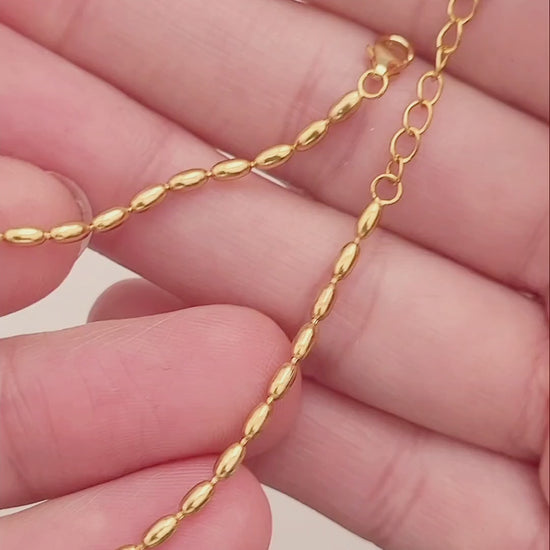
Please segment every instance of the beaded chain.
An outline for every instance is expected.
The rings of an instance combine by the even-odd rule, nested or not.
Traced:
[[[291,359],[277,371],[268,387],[265,399],[252,410],[244,424],[241,439],[223,451],[214,465],[212,477],[196,485],[183,497],[178,511],[156,521],[144,534],[140,543],[122,546],[117,550],[145,550],[159,546],[171,537],[185,518],[200,511],[212,498],[218,484],[233,475],[244,460],[248,444],[260,434],[272,412],[276,402],[285,396],[296,378],[300,364],[311,352],[322,320],[328,316],[335,301],[338,284],[351,272],[359,257],[361,242],[372,233],[379,223],[384,207],[399,202],[403,193],[403,178],[405,167],[418,153],[423,135],[432,123],[434,106],[440,99],[444,83],[444,72],[449,60],[461,43],[465,26],[475,15],[480,0],[470,0],[471,10],[464,15],[458,15],[457,0],[450,0],[447,8],[448,20],[437,35],[434,67],[419,78],[417,86],[417,97],[404,111],[402,127],[395,133],[390,142],[390,158],[385,171],[371,181],[372,200],[357,219],[355,238],[343,246],[333,267],[331,280],[320,292],[312,308],[310,320],[302,326],[293,342]],[[276,145],[258,154],[254,160],[236,159],[223,160],[209,169],[191,169],[177,174],[166,183],[153,186],[139,192],[130,202],[129,207],[113,207],[95,216],[91,223],[69,222],[46,230],[30,227],[9,229],[0,234],[0,240],[16,245],[38,245],[50,240],[62,243],[74,242],[86,238],[90,233],[110,231],[124,223],[132,213],[141,213],[160,203],[169,192],[194,189],[211,179],[221,181],[238,179],[250,173],[253,168],[267,170],[283,165],[296,152],[312,148],[326,135],[331,125],[346,120],[358,109],[363,99],[378,99],[387,91],[391,77],[397,74],[411,62],[414,54],[408,41],[396,34],[379,39],[368,51],[372,66],[360,77],[357,88],[343,96],[329,111],[327,118],[313,122],[300,133],[293,144]],[[393,196],[384,198],[378,188],[384,181],[393,188]],[[411,119],[416,111],[423,111],[422,125],[413,124]],[[415,142],[405,151],[400,143],[406,135]],[[429,94],[426,89],[430,81],[434,89]]]

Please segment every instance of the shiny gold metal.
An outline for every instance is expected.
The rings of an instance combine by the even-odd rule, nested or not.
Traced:
[[[87,224],[80,222],[69,222],[62,225],[51,228],[49,232],[51,239],[57,242],[70,243],[79,241],[87,237],[91,231],[91,227]]]
[[[322,289],[317,298],[313,307],[313,318],[319,320],[323,320],[330,312],[334,303],[336,296],[336,283],[330,282],[326,287]]]
[[[379,202],[373,200],[367,207],[360,216],[357,223],[357,235],[362,239],[368,236],[377,226],[380,220],[382,212],[382,207]]]
[[[250,440],[259,434],[265,425],[270,415],[272,409],[271,405],[266,402],[263,402],[254,409],[250,414],[243,429],[243,434],[246,440]]]
[[[412,102],[406,109],[403,116],[403,127],[405,131],[409,133],[415,131],[420,135],[424,134],[426,130],[430,127],[433,117],[433,103],[424,99]],[[411,123],[410,118],[415,111],[420,109],[424,111],[424,123],[419,127]]]
[[[248,174],[252,168],[251,162],[245,159],[228,159],[230,160],[225,160],[218,163],[212,167],[212,176],[214,179],[222,181],[238,179]]]
[[[143,537],[143,544],[145,548],[152,548],[158,546],[170,538],[175,532],[178,526],[178,518],[174,515],[169,515],[160,519],[156,522],[148,529]]]
[[[405,164],[409,163],[417,154],[421,143],[421,136],[419,130],[414,127],[409,127],[409,129],[402,128],[395,133],[390,142],[390,151],[393,159],[401,158]],[[397,151],[399,140],[405,135],[409,135],[414,139],[414,143],[412,149],[408,154],[400,153]]]
[[[332,123],[338,123],[348,119],[357,111],[363,99],[375,99],[381,97],[388,89],[390,78],[403,70],[413,58],[413,50],[406,39],[397,35],[381,37],[368,51],[372,67],[361,76],[357,89],[346,94],[329,110],[327,119],[318,120],[308,125],[298,136],[294,144],[281,144],[270,147],[259,153],[254,160],[238,159],[226,159],[219,162],[209,170],[198,168],[186,170],[171,177],[168,182],[141,190],[131,200],[128,207],[114,207],[96,215],[91,224],[82,223],[82,232],[74,223],[72,228],[57,226],[56,237],[50,236],[49,232],[41,229],[44,238],[35,240],[23,238],[15,239],[12,229],[0,234],[0,240],[20,244],[38,245],[49,240],[60,243],[84,239],[89,233],[110,231],[120,226],[131,214],[144,212],[163,201],[169,191],[179,191],[196,189],[207,183],[209,179],[224,181],[239,179],[250,173],[254,167],[265,170],[273,169],[289,161],[295,152],[308,150],[318,144],[326,135]],[[413,131],[407,128],[407,133]]]
[[[306,358],[310,352],[313,346],[316,333],[316,325],[310,322],[302,327],[294,340],[292,354],[294,358],[300,361]]]
[[[215,486],[211,481],[203,481],[192,488],[185,496],[182,500],[180,508],[184,517],[199,511],[208,503],[214,494]]]
[[[245,446],[240,443],[235,443],[226,449],[219,457],[214,468],[214,472],[217,477],[221,479],[225,479],[233,475],[245,457],[246,451]]]
[[[280,166],[288,161],[294,153],[294,145],[283,144],[271,147],[258,154],[254,162],[257,167],[263,169],[271,169]]]
[[[329,120],[334,123],[341,122],[347,119],[358,110],[361,104],[362,98],[361,94],[356,89],[343,96],[329,111]]]
[[[379,37],[373,46],[367,46],[367,52],[369,57],[375,74],[381,77],[384,75],[391,76],[397,75],[409,65],[414,60],[414,51],[411,44],[403,37],[396,34]]]
[[[326,134],[329,128],[330,120],[326,119],[322,119],[314,122],[309,125],[303,130],[301,131],[296,140],[295,146],[297,150],[302,151],[309,149],[316,145]]]
[[[130,213],[128,209],[124,207],[116,207],[105,211],[96,216],[92,221],[91,226],[95,231],[102,232],[109,231],[119,226],[127,220]]]
[[[355,265],[359,256],[360,248],[358,243],[354,242],[348,242],[342,249],[334,267],[333,273],[336,278],[342,279],[350,273]]]
[[[157,185],[148,188],[136,194],[130,203],[131,210],[135,212],[143,212],[158,204],[166,197],[167,189],[164,185]]]
[[[384,173],[376,177],[371,184],[371,193],[374,200],[381,206],[385,206],[394,204],[399,201],[403,193],[402,180],[392,174]],[[389,181],[394,186],[395,192],[393,197],[384,199],[378,193],[378,186],[385,180]]]
[[[428,102],[433,106],[440,99],[443,89],[444,82],[442,74],[438,73],[434,70],[430,70],[423,74],[420,78],[417,85],[417,93],[419,100]],[[435,92],[436,93],[432,93],[431,97],[427,95],[425,88],[427,82],[431,81],[437,84]]]
[[[403,115],[403,127],[396,132],[390,142],[390,159],[384,173],[378,175],[371,183],[372,201],[358,218],[355,239],[344,246],[335,264],[330,282],[321,291],[314,304],[311,319],[302,326],[293,342],[291,360],[281,367],[270,382],[265,400],[251,412],[243,428],[244,437],[238,442],[231,445],[218,457],[211,479],[198,484],[186,494],[177,513],[161,518],[146,532],[141,543],[122,547],[118,550],[144,550],[158,546],[174,534],[180,521],[202,509],[212,498],[216,485],[235,473],[244,459],[248,443],[261,432],[276,402],[287,394],[298,374],[298,365],[312,350],[319,325],[329,314],[335,301],[337,286],[352,270],[358,259],[362,239],[369,236],[379,224],[383,208],[398,201],[403,193],[403,177],[406,165],[417,154],[421,139],[432,123],[434,106],[441,97],[444,82],[442,73],[449,59],[459,46],[462,39],[464,27],[474,16],[479,0],[471,0],[471,9],[463,16],[457,15],[456,0],[450,0],[448,6],[449,20],[438,34],[435,67],[421,76],[417,86],[418,98],[407,107]],[[235,179],[248,174],[253,166],[266,169],[278,166],[287,161],[296,150],[305,150],[318,143],[326,134],[331,124],[345,120],[357,109],[362,99],[381,97],[388,87],[390,78],[405,68],[412,61],[413,51],[408,42],[402,37],[392,35],[380,39],[368,51],[373,66],[360,77],[357,90],[347,94],[331,108],[327,119],[314,122],[301,132],[294,145],[278,145],[260,152],[253,161],[235,159],[220,161],[211,170],[193,169],[177,174],[166,183],[138,192],[128,207],[116,207],[105,211],[95,217],[90,225],[79,222],[59,225],[48,231],[31,227],[12,229],[0,233],[0,240],[20,244],[39,244],[47,240],[66,242],[83,238],[91,231],[106,231],[117,227],[127,219],[131,212],[141,212],[155,205],[163,199],[167,192],[199,187],[211,178],[222,180]],[[398,145],[405,134],[413,138],[415,144],[410,152],[403,152]],[[391,198],[384,197],[378,192],[381,182],[389,183],[395,192]],[[421,125],[412,123],[413,113],[422,110],[424,114]],[[429,82],[437,87],[429,96],[426,89]]]
[[[387,73],[380,75],[376,73],[372,68],[361,75],[358,84],[358,92],[362,98],[369,99],[375,99],[380,97],[387,91],[389,84],[389,77]],[[375,91],[369,91],[366,86],[376,86]]]
[[[177,174],[170,179],[167,184],[170,189],[174,191],[193,189],[201,186],[207,182],[209,178],[209,173],[203,169],[190,169],[185,171],[184,171]]]
[[[296,378],[298,366],[288,363],[287,363],[277,372],[271,381],[268,390],[268,396],[272,397],[274,401],[282,398],[291,388]]]
[[[3,235],[3,240],[11,244],[26,246],[35,246],[41,244],[47,240],[47,233],[41,229],[30,227],[22,227],[20,228],[15,228],[6,230]]]

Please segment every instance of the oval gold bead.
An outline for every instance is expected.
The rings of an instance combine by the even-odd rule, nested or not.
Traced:
[[[359,218],[357,224],[357,233],[360,238],[365,238],[375,229],[379,222],[382,211],[382,206],[377,201],[373,201],[368,205]]]
[[[189,189],[201,186],[208,181],[209,177],[208,172],[203,169],[190,169],[177,174],[168,181],[168,185],[172,191],[177,191]]]
[[[175,533],[178,526],[178,518],[174,515],[169,515],[160,519],[149,528],[143,538],[143,543],[146,548],[152,548],[158,546],[164,542]]]
[[[144,190],[135,195],[130,204],[131,209],[136,212],[143,212],[149,209],[163,200],[168,192],[164,185],[155,185]]]
[[[217,477],[224,479],[229,477],[234,474],[238,467],[245,457],[246,451],[245,447],[240,443],[235,443],[226,449],[219,457],[214,468],[214,472]]]
[[[325,318],[329,313],[333,305],[336,293],[336,286],[334,283],[330,283],[320,292],[316,301],[313,308],[313,315],[316,319],[321,320]]]
[[[359,255],[360,249],[359,245],[353,241],[344,246],[337,261],[336,262],[334,268],[334,276],[341,279],[350,273],[354,266]]]
[[[355,91],[350,92],[341,98],[329,111],[329,117],[332,122],[340,122],[345,120],[350,117],[353,113],[357,111],[362,101],[362,97],[356,89]]]
[[[43,230],[37,228],[27,227],[17,228],[9,229],[4,232],[4,240],[12,244],[27,246],[32,246],[42,244],[47,239],[46,234]]]
[[[263,402],[254,409],[250,414],[245,424],[243,431],[245,438],[251,439],[259,434],[268,419],[272,409],[271,405],[265,402]]]
[[[142,550],[144,546],[140,545],[136,545],[130,544],[131,545],[126,545],[118,548],[117,550]]]
[[[287,363],[276,373],[271,382],[267,393],[275,400],[282,398],[291,387],[296,379],[297,373],[297,366],[290,363]]]
[[[81,222],[71,222],[54,227],[49,231],[51,238],[57,242],[68,243],[79,241],[85,238],[90,233],[91,229],[89,225]]]
[[[296,148],[301,151],[309,149],[318,143],[327,133],[330,121],[327,118],[322,120],[319,120],[312,123],[303,130],[298,136],[296,140]]]
[[[293,356],[298,360],[304,359],[310,352],[313,346],[316,330],[315,324],[308,323],[303,326],[293,342]]]
[[[129,218],[129,212],[127,208],[121,207],[115,207],[101,213],[94,218],[91,225],[99,232],[105,232],[113,229],[117,227]]]
[[[182,500],[181,506],[181,510],[184,515],[189,515],[197,512],[205,506],[213,496],[215,488],[213,484],[209,481],[205,481],[198,484],[189,491]]]
[[[242,177],[248,174],[251,170],[252,166],[249,160],[242,159],[228,159],[220,162],[213,166],[212,171],[213,177],[217,180],[230,180]]]
[[[291,145],[286,144],[282,145],[277,145],[263,151],[257,156],[254,162],[259,168],[268,169],[277,167],[288,161],[294,152],[294,147]]]

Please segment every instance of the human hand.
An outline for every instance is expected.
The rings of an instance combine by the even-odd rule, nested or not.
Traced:
[[[299,499],[387,550],[544,549],[548,495],[548,321],[548,217],[547,152],[548,86],[546,68],[548,5],[538,2],[484,2],[449,70],[452,74],[419,154],[407,171],[403,204],[387,210],[382,228],[367,241],[358,269],[344,284],[333,318],[324,325],[301,384],[282,402],[263,437],[252,445],[248,466],[259,479]],[[385,101],[366,104],[355,120],[335,129],[323,144],[276,172],[311,195],[297,195],[252,175],[243,181],[214,184],[176,199],[91,242],[93,247],[152,281],[120,284],[100,298],[86,327],[6,340],[0,343],[0,507],[48,499],[47,503],[0,521],[3,549],[29,548],[39,540],[42,548],[109,549],[135,540],[155,518],[173,511],[184,492],[211,471],[212,455],[234,440],[248,411],[263,395],[270,376],[288,356],[288,340],[300,326],[335,254],[350,235],[354,217],[368,201],[368,182],[386,164],[387,144],[415,90],[415,80],[430,62],[420,59],[393,83]],[[392,0],[386,2],[318,1],[319,9],[266,0],[213,2],[43,1],[3,0],[0,33],[0,152],[68,176],[83,189],[80,214],[65,182],[7,157],[0,159],[0,230],[17,224],[47,225],[88,214],[118,203],[125,204],[135,191],[190,166],[209,166],[220,158],[214,146],[249,158],[264,147],[288,139],[351,87],[364,67],[364,46],[375,39],[375,30],[403,33],[428,58],[445,15],[444,5]],[[257,550],[269,544],[269,512],[257,480],[244,468],[164,548],[200,545],[201,550]],[[0,243],[0,315],[34,302],[60,283],[78,254],[79,245],[19,250]]]

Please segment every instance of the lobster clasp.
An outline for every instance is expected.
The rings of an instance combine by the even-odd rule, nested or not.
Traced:
[[[403,37],[399,35],[389,35],[380,37],[376,42],[374,46],[367,46],[367,52],[371,61],[373,70],[379,76],[393,76],[398,74],[410,64],[414,58],[414,51],[410,43]]]

